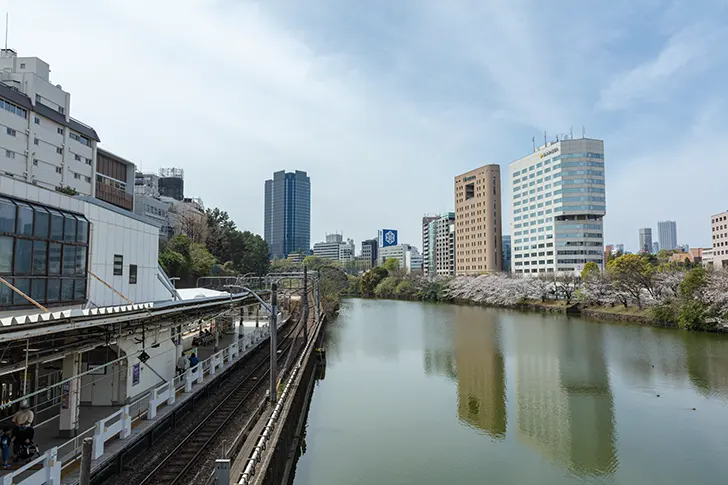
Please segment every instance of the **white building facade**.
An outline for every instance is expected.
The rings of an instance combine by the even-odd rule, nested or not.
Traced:
[[[159,279],[161,275],[158,263],[158,228],[129,212],[89,196],[73,197],[0,175],[0,276],[46,308],[100,307],[130,304],[117,291],[134,303],[172,299],[172,295]],[[34,307],[31,303],[5,285],[0,285],[0,314]]]
[[[712,260],[714,268],[721,268],[728,267],[728,211],[715,214],[711,217],[712,243]]]
[[[659,249],[668,250],[673,250],[678,247],[677,236],[677,226],[675,221],[658,221],[658,235]]]
[[[313,249],[313,255],[319,257],[339,262],[343,264],[347,263],[351,263],[355,261],[355,245],[352,239],[343,240],[343,235],[339,234],[327,234],[325,242],[315,243]]]
[[[37,57],[18,57],[12,49],[1,49],[0,54],[0,126],[0,173],[28,183],[52,190],[63,187],[71,187],[80,194],[95,195],[96,144],[100,140],[94,129],[70,117],[70,94],[57,85],[50,83],[50,66]]]
[[[604,163],[604,144],[602,140],[590,139],[568,139],[547,144],[509,165],[510,181],[512,191],[511,214],[512,253],[512,269],[514,273],[531,275],[543,273],[564,272],[580,272],[587,262],[594,262],[602,268],[604,247],[603,218],[606,214]]]
[[[399,263],[400,268],[409,272],[413,270],[422,270],[423,264],[423,260],[422,256],[417,248],[405,243],[394,246],[390,246],[379,248],[379,265],[383,264],[388,259],[397,259]]]

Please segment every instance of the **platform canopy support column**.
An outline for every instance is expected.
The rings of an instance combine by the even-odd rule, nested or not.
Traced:
[[[62,380],[72,379],[62,385],[61,401],[59,421],[59,436],[66,438],[74,437],[78,434],[79,424],[80,378],[74,378],[80,373],[81,365],[81,354],[75,352],[64,357],[62,363]]]

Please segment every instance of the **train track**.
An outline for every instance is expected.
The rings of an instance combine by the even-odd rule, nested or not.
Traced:
[[[266,358],[261,360],[222,400],[202,422],[198,425],[149,473],[140,481],[137,485],[186,485],[194,481],[194,475],[199,473],[202,457],[214,443],[215,438],[220,435],[227,423],[236,416],[238,411],[267,379],[270,371],[268,364],[270,359]],[[280,341],[277,350],[279,362],[286,357],[296,338],[295,332],[299,325],[295,324]]]

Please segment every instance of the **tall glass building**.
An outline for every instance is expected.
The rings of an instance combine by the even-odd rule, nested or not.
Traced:
[[[289,173],[284,171],[274,172],[273,179],[265,181],[265,194],[264,237],[269,247],[271,259],[276,258],[285,258],[289,254],[302,251],[306,254],[310,254],[310,207],[311,191],[310,180],[305,171],[297,171]]]
[[[603,219],[606,213],[604,158],[604,144],[602,140],[590,139],[567,139],[543,145],[534,152],[509,164],[512,195],[511,209],[512,269],[514,273],[533,275],[542,273],[567,272],[579,273],[585,264],[592,261],[602,267],[604,250]]]

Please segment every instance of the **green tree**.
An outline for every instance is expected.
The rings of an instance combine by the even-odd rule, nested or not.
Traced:
[[[67,195],[72,196],[78,195],[78,191],[74,188],[70,186],[62,186],[60,187],[56,187],[56,191]]]
[[[410,299],[414,298],[417,294],[417,289],[412,280],[408,278],[404,279],[397,284],[395,291],[397,298]]]
[[[389,274],[393,274],[396,273],[399,269],[399,260],[395,258],[389,258],[380,266],[383,267]]]
[[[600,272],[599,266],[594,261],[588,261],[584,266],[581,272],[581,278],[584,282],[589,279],[589,277]]]
[[[388,271],[382,267],[374,267],[368,271],[361,277],[360,284],[360,295],[367,297],[373,297],[376,288],[382,280],[388,276]]]
[[[307,265],[310,270],[317,270],[325,266],[329,266],[340,267],[339,262],[326,258],[311,255],[304,258],[303,263],[306,267]]]
[[[176,251],[165,249],[159,253],[159,261],[168,276],[181,278],[187,276],[189,269],[187,260],[183,255]]]
[[[627,254],[619,257],[609,263],[607,269],[612,277],[615,288],[628,294],[641,310],[642,307],[643,289],[654,294],[653,283],[654,268],[650,263],[649,259],[637,255]]]
[[[688,299],[692,299],[696,297],[705,286],[707,283],[707,274],[704,268],[700,267],[696,267],[687,272],[683,280],[680,284],[680,293],[683,298]]]
[[[207,249],[203,244],[197,243],[193,243],[190,247],[190,258],[189,263],[190,275],[196,278],[209,275],[213,266],[216,262],[215,258]]]
[[[376,297],[381,298],[388,298],[396,296],[396,289],[399,283],[396,277],[392,276],[387,276],[377,285],[374,292]]]

